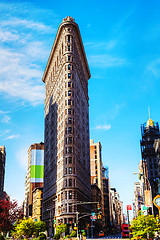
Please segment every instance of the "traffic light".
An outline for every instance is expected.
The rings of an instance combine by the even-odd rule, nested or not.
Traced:
[[[99,202],[97,205],[97,210],[100,210],[101,208]]]

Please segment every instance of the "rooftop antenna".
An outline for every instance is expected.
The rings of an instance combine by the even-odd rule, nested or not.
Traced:
[[[150,120],[150,107],[148,105],[148,110],[149,118]]]

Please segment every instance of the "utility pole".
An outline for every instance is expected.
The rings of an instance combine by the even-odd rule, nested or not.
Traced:
[[[79,213],[77,211],[76,216],[77,228],[77,240],[78,238],[78,215]]]

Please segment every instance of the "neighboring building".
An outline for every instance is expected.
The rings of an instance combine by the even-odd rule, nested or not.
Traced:
[[[139,182],[135,182],[134,185],[134,216],[132,217],[137,217],[138,215],[138,211],[142,210],[141,209],[142,201],[141,191],[140,184]]]
[[[102,200],[101,202],[101,206],[103,221],[103,229],[105,226],[104,209],[104,201],[103,184],[103,174],[102,170],[103,168],[102,157],[101,151],[102,147],[100,142],[96,143],[93,142],[93,139],[91,139],[90,142],[90,162],[91,170],[90,168],[91,174],[91,184],[97,184],[101,192],[101,196]]]
[[[119,198],[119,194],[117,192],[115,188],[110,188],[111,196],[111,216],[112,222],[111,220],[111,225],[113,229],[112,228],[112,232],[114,228],[115,231],[119,231],[122,223],[123,223],[123,209],[122,205],[123,205]]]
[[[144,187],[145,191],[148,190],[152,189],[152,200],[158,193],[159,173],[158,167],[158,163],[157,154],[154,148],[154,144],[155,140],[156,139],[160,138],[159,126],[158,122],[156,123],[154,123],[152,119],[148,118],[150,119],[147,121],[147,125],[146,123],[141,125],[141,129],[142,139],[140,142],[141,146],[142,162],[143,169]],[[156,209],[154,206],[154,214],[157,215],[158,213],[157,207]],[[151,214],[152,210],[150,207],[150,212]]]
[[[160,139],[156,139],[154,143],[154,145],[155,151],[157,155],[158,167],[159,176],[157,180],[158,180],[158,192],[160,195]]]
[[[24,216],[28,218],[28,217],[32,217],[33,199],[33,190],[36,188],[42,188],[43,186],[44,168],[44,143],[40,142],[42,143],[37,143],[33,144],[29,147],[28,154],[28,168],[25,181],[25,192],[24,211]]]
[[[42,197],[43,193],[43,188],[35,188],[33,191],[33,200],[32,215],[32,219],[35,221],[42,221],[42,205],[43,195]]]
[[[98,206],[101,206],[102,197],[101,196],[101,191],[97,185],[98,184],[92,184],[91,187],[91,195],[92,193],[91,201],[96,203],[93,204],[92,205],[92,212],[95,213],[95,214],[97,218],[95,222],[94,217],[95,216],[92,216],[93,220],[91,222],[91,230],[92,234],[90,235],[94,236],[98,236],[99,232],[102,230],[103,222],[101,211],[101,209],[98,209]],[[96,201],[97,202],[99,203],[97,205]]]
[[[91,173],[91,184],[97,184],[101,191],[103,191],[103,182],[102,171],[103,165],[102,161],[101,152],[102,147],[100,142],[96,143],[93,142],[93,139],[91,139],[90,142],[90,157]]]
[[[46,224],[49,236],[53,235],[53,217],[56,217],[56,224],[62,222],[67,223],[70,228],[76,223],[76,218],[77,212],[88,212],[90,209],[89,205],[77,206],[77,201],[87,202],[91,200],[90,168],[89,137],[89,124],[88,81],[90,77],[90,73],[83,45],[78,25],[75,23],[74,19],[70,17],[66,17],[60,25],[48,61],[43,77],[43,81],[45,85],[46,92],[45,97],[45,143],[44,166],[44,178],[43,201],[43,220]],[[83,218],[82,223],[85,227],[87,219]]]
[[[104,207],[104,218],[105,232],[109,232],[110,230],[111,225],[110,224],[110,185],[109,178],[108,169],[107,167],[103,167],[102,169],[103,185],[103,191]]]
[[[6,155],[6,151],[4,146],[0,146],[0,200],[3,196],[4,184],[5,168]]]

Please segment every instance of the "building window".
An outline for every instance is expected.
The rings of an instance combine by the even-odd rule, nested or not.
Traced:
[[[96,149],[97,149],[96,145],[95,148]]]
[[[72,109],[68,109],[68,114],[72,114]]]
[[[67,163],[67,157],[66,159],[66,165]]]
[[[97,171],[95,171],[95,172],[97,176]]]
[[[68,96],[71,96],[71,90],[68,91]]]
[[[72,144],[72,137],[68,137],[68,144]]]
[[[72,124],[72,118],[68,118],[68,124]]]
[[[70,42],[70,35],[68,35],[68,42]]]
[[[69,179],[69,186],[72,186],[72,179]]]
[[[72,147],[68,147],[68,153],[72,153]]]
[[[70,44],[68,47],[68,51],[70,51]]]
[[[68,100],[68,105],[71,105],[71,99]]]
[[[96,164],[95,169],[97,169],[97,165]]]
[[[72,157],[69,157],[68,160],[69,163],[72,163]]]
[[[67,167],[66,169],[66,175],[67,173]]]
[[[69,205],[69,212],[72,212],[72,205]]]
[[[72,65],[68,64],[68,70],[71,70],[71,66]]]
[[[69,167],[69,174],[72,174],[72,169],[73,168]]]
[[[61,202],[63,199],[63,193],[61,193]]]
[[[70,127],[68,127],[68,133],[71,134],[72,132],[72,128]]]
[[[68,73],[68,77],[70,80],[71,76],[71,73]]]
[[[66,180],[66,188],[67,186],[67,178]]]
[[[95,154],[97,154],[97,151],[95,149]]]
[[[95,159],[97,159],[97,155],[95,155]]]
[[[72,60],[71,59],[70,55],[69,57],[68,55],[68,61]]]
[[[68,82],[68,87],[71,87],[71,82]]]
[[[69,191],[69,199],[72,199],[72,191]]]
[[[67,199],[67,191],[65,191],[65,199]]]

